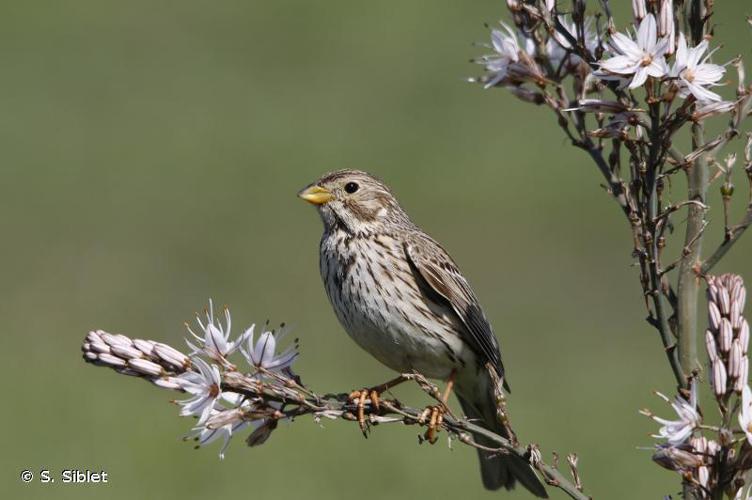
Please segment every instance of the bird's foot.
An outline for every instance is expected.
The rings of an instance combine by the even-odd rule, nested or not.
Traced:
[[[430,406],[422,412],[418,420],[419,424],[428,426],[426,432],[421,436],[419,436],[421,441],[426,441],[430,444],[435,444],[438,439],[438,434],[443,424],[444,414],[451,414],[450,411],[446,405],[442,403]]]
[[[357,418],[361,431],[365,437],[367,437],[368,425],[365,415],[366,404],[370,404],[371,408],[376,412],[379,412],[381,408],[380,401],[380,395],[385,392],[410,379],[405,375],[401,375],[382,384],[369,388],[354,391],[349,394],[349,398],[352,403],[357,405]]]
[[[359,426],[365,438],[367,437],[368,425],[365,415],[366,404],[370,405],[372,409],[378,412],[380,409],[380,400],[379,391],[375,388],[365,389],[353,391],[349,395],[350,401],[357,406],[357,413],[356,415]]]

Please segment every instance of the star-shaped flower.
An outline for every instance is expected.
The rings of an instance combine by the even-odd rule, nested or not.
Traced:
[[[676,78],[679,89],[679,95],[685,98],[691,94],[700,102],[721,101],[721,96],[705,88],[719,85],[718,83],[723,77],[725,73],[725,68],[719,65],[706,62],[713,52],[702,58],[708,48],[708,41],[704,40],[694,48],[689,48],[684,34],[680,32],[678,43],[675,62],[669,75]]]
[[[287,333],[283,330],[280,334],[276,335],[273,331],[265,331],[259,336],[258,340],[254,342],[253,325],[249,330],[249,334],[247,338],[247,351],[241,347],[241,352],[250,366],[257,369],[262,368],[269,371],[281,371],[289,369],[298,354],[297,346],[290,347],[280,354],[276,353],[278,341]]]
[[[206,313],[206,322],[205,324],[197,314],[196,321],[202,331],[203,335],[198,335],[186,324],[188,331],[195,338],[197,345],[187,340],[186,342],[192,350],[191,355],[204,354],[210,358],[220,362],[224,363],[228,355],[234,352],[247,337],[249,334],[249,330],[243,333],[239,338],[234,341],[230,341],[231,329],[231,316],[228,308],[224,309],[225,322],[223,326],[221,321],[215,318],[213,308],[213,304],[210,298],[209,303],[209,307]]]
[[[664,56],[668,48],[668,40],[658,38],[655,17],[649,13],[640,23],[635,40],[628,36],[618,32],[613,34],[610,41],[610,51],[613,55],[608,59],[599,62],[601,69],[608,76],[612,75],[623,76],[633,76],[628,88],[636,88],[644,84],[648,77],[661,78],[667,74],[669,70]]]
[[[501,22],[504,31],[494,29],[491,33],[492,46],[496,54],[489,56],[485,56],[480,60],[491,74],[485,85],[485,88],[493,87],[507,77],[510,65],[519,61],[519,53],[520,49],[518,39],[513,29]]]
[[[672,403],[667,397],[662,394],[658,393],[661,398],[670,403],[676,413],[678,418],[675,420],[669,420],[658,417],[654,415],[650,415],[654,420],[662,425],[658,432],[654,437],[667,440],[668,444],[673,446],[677,446],[683,443],[691,436],[694,429],[700,425],[702,419],[697,409],[698,392],[696,383],[693,379],[690,390],[690,399],[689,401],[678,395]]]
[[[188,371],[176,377],[178,383],[181,389],[192,395],[189,399],[176,401],[181,407],[180,416],[199,416],[199,425],[206,421],[214,409],[216,403],[221,394],[221,379],[219,370],[216,365],[211,365],[199,358],[193,358],[192,362],[198,371]]]

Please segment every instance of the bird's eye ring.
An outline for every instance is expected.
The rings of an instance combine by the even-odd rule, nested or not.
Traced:
[[[348,182],[345,186],[345,191],[350,194],[355,193],[359,188],[358,184],[354,182]]]

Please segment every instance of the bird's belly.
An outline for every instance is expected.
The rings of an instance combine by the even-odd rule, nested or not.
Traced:
[[[454,369],[460,369],[466,365],[475,365],[474,355],[456,332],[455,320],[451,315],[451,311],[429,301],[422,295],[408,267],[400,268],[392,258],[383,260],[372,254],[369,263],[358,260],[348,265],[338,258],[322,263],[322,273],[330,300],[338,318],[349,335],[359,345],[386,366],[401,373],[416,371],[430,378],[447,379]]]
[[[416,371],[430,378],[447,379],[453,369],[461,367],[466,353],[462,352],[466,349],[462,343],[427,335],[422,330],[418,330],[410,325],[393,322],[376,327],[364,317],[365,321],[360,321],[346,329],[349,335],[364,349],[385,365],[392,369],[401,373]]]

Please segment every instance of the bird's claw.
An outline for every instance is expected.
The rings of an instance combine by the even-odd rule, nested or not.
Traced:
[[[442,426],[444,415],[448,410],[446,406],[442,404],[429,406],[422,412],[418,419],[418,423],[422,425],[427,425],[427,429],[421,438],[433,445],[438,439],[438,434]]]
[[[363,389],[354,391],[349,394],[350,401],[357,406],[357,413],[356,415],[359,426],[365,438],[367,437],[368,425],[365,414],[366,403],[370,404],[371,408],[376,411],[380,411],[380,397],[378,391],[375,389]]]

